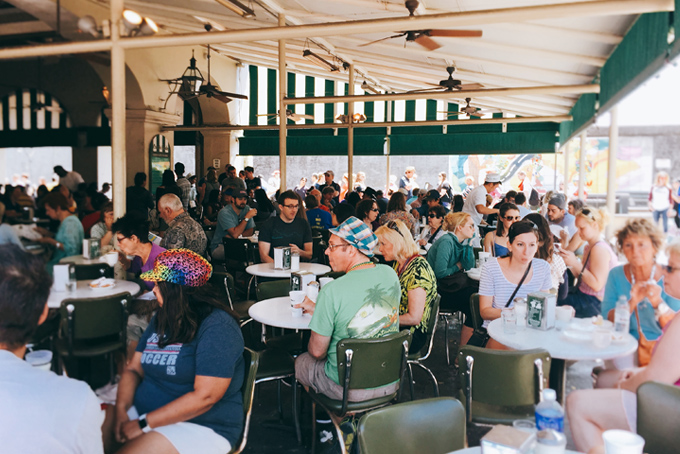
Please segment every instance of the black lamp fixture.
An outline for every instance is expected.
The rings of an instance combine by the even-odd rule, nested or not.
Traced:
[[[303,57],[309,60],[313,63],[322,68],[329,71],[334,72],[340,71],[340,68],[309,49],[303,49]]]
[[[225,7],[245,18],[255,18],[255,13],[253,9],[245,5],[238,0],[215,0],[216,2]]]
[[[178,94],[181,96],[195,96],[200,90],[201,85],[205,80],[200,71],[196,65],[196,60],[192,49],[192,56],[190,60],[190,64],[179,79],[181,86]]]

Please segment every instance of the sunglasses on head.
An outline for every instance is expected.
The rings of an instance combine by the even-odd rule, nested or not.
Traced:
[[[390,221],[385,225],[389,228],[397,232],[398,233],[403,237],[404,236],[400,230],[399,230],[398,226],[395,221]]]
[[[591,221],[595,221],[595,218],[593,212],[588,208],[584,208],[578,213],[581,215],[591,220]]]

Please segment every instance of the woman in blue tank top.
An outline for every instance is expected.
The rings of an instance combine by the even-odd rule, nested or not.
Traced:
[[[484,252],[491,252],[493,257],[502,257],[507,255],[508,251],[507,245],[508,243],[508,232],[511,225],[521,219],[518,207],[512,203],[503,203],[499,208],[498,224],[496,230],[491,232],[487,233],[484,239]]]

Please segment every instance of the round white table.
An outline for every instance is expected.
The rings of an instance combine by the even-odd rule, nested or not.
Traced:
[[[291,270],[276,270],[273,263],[262,263],[251,265],[246,268],[246,272],[251,275],[255,276],[273,278],[278,278],[282,279],[289,278],[292,272]],[[299,271],[305,271],[313,273],[317,276],[325,274],[331,271],[331,267],[322,264],[303,262],[301,261]]]
[[[291,329],[309,329],[309,324],[312,317],[310,314],[304,314],[300,317],[293,317],[290,304],[290,297],[286,296],[276,298],[266,299],[256,303],[248,309],[249,315],[256,321],[265,325],[282,328]]]
[[[116,280],[116,285],[111,288],[101,289],[92,289],[89,285],[92,280],[82,280],[77,282],[77,287],[75,292],[64,291],[60,292],[51,290],[47,303],[49,308],[59,308],[63,300],[70,299],[77,299],[96,298],[128,292],[133,296],[137,295],[141,291],[139,284],[132,281]]]
[[[478,447],[472,447],[459,450],[452,452],[448,454],[481,454],[481,447],[477,446]],[[566,449],[565,454],[580,454],[580,453],[576,451],[567,450]]]
[[[518,331],[514,334],[506,334],[503,329],[501,318],[491,321],[487,328],[490,337],[502,344],[517,350],[523,350],[535,348],[542,348],[548,351],[553,359],[550,372],[550,387],[556,390],[559,402],[564,402],[564,387],[566,379],[566,360],[576,361],[580,360],[611,359],[631,354],[637,350],[638,342],[632,335],[626,334],[623,342],[613,343],[606,348],[596,349],[591,342],[572,342],[562,336],[562,331],[556,329],[540,330],[527,327]]]

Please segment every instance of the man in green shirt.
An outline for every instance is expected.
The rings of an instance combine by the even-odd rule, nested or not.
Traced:
[[[333,271],[344,271],[345,275],[325,285],[318,295],[316,304],[306,298],[302,305],[304,311],[313,314],[310,324],[311,334],[307,352],[299,356],[296,361],[296,377],[300,383],[334,399],[343,399],[343,389],[338,378],[336,344],[343,338],[377,338],[399,331],[398,312],[400,300],[400,285],[396,273],[388,266],[373,263],[370,259],[379,240],[366,224],[355,217],[351,217],[337,227],[329,230],[331,234],[326,252]],[[350,391],[349,401],[362,401],[390,394],[395,391],[396,383],[379,388]]]

